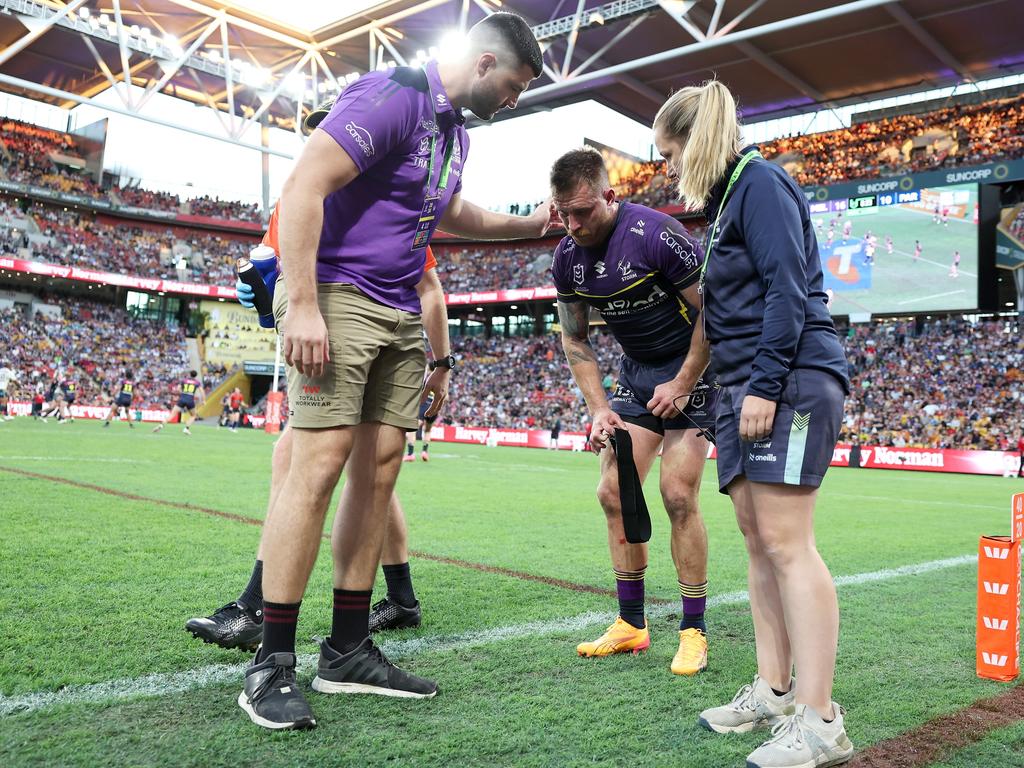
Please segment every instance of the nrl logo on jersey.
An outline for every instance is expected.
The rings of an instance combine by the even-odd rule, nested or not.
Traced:
[[[644,236],[645,234],[644,228],[645,224],[644,220],[640,219],[632,226],[631,226],[629,231],[639,236]]]
[[[573,271],[573,276],[574,282],[578,285],[583,283],[584,277],[584,265],[580,264],[575,264]]]

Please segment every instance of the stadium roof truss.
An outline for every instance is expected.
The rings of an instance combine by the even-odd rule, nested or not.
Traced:
[[[366,71],[394,64],[417,64],[436,52],[442,32],[461,30],[496,10],[516,11],[531,23],[544,51],[544,74],[520,100],[521,111],[534,111],[591,97],[646,123],[673,89],[718,74],[737,94],[746,118],[765,118],[901,92],[964,82],[1024,70],[1024,2],[1005,0],[701,0],[381,0],[318,29],[307,30],[243,7],[243,1],[175,0],[0,0],[0,85],[2,89],[64,106],[85,103],[270,153],[283,154],[243,140],[255,123],[297,130],[304,113]],[[207,107],[215,112],[221,131],[207,131],[157,118],[145,109],[156,93],[169,94]],[[96,102],[97,95],[111,89],[117,96],[117,104]]]

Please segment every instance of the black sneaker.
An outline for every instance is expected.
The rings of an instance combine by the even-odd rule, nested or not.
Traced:
[[[419,627],[421,622],[421,609],[418,601],[410,608],[405,607],[387,597],[373,605],[369,618],[369,629],[371,633],[383,630]]]
[[[209,617],[199,617],[190,619],[184,627],[195,637],[200,638],[206,643],[212,643],[228,649],[237,648],[249,651],[255,651],[262,640],[262,609],[250,614],[248,607],[236,602],[232,602],[219,609]]]
[[[246,670],[244,688],[238,698],[238,703],[255,724],[270,729],[310,729],[316,726],[316,720],[305,697],[295,682],[296,657],[294,653],[275,653],[258,664],[254,664]]]
[[[437,684],[433,681],[410,674],[400,669],[390,662],[368,636],[360,645],[347,654],[342,654],[331,647],[327,638],[322,641],[317,675],[312,682],[313,689],[322,693],[366,693],[405,698],[432,698],[438,691]]]

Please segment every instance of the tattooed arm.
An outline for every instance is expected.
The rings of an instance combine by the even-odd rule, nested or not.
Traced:
[[[568,302],[557,301],[561,331],[562,346],[573,376],[584,397],[592,419],[591,444],[597,452],[604,447],[607,436],[613,433],[615,428],[626,428],[619,416],[611,411],[602,383],[598,361],[589,339],[589,306],[583,301]]]

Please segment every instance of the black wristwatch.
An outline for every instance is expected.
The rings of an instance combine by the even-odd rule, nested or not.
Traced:
[[[429,362],[429,368],[432,372],[437,368],[446,368],[450,370],[454,369],[456,362],[454,355],[449,354],[449,355]]]

